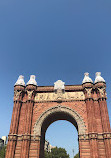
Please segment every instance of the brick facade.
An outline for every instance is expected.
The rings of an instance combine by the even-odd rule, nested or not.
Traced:
[[[53,86],[36,86],[32,85],[22,86],[16,85],[14,88],[14,104],[10,130],[8,138],[8,142],[6,154],[6,158],[44,158],[44,147],[45,133],[47,129],[50,124],[57,120],[67,120],[71,122],[78,130],[80,158],[111,158],[111,132],[109,119],[106,100],[106,84],[102,82],[94,84],[90,83],[86,83],[81,85],[75,85],[65,86],[65,92],[58,92],[57,96],[53,101],[53,96],[56,96]],[[62,97],[66,94],[67,92],[67,97]]]

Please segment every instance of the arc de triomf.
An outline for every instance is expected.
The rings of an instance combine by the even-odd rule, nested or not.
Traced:
[[[44,158],[44,149],[45,133],[50,124],[57,120],[66,120],[72,123],[76,128],[78,132],[78,138],[80,158],[111,158],[111,131],[108,113],[106,99],[107,99],[106,94],[106,85],[105,80],[101,77],[101,73],[97,71],[96,75],[95,82],[92,81],[87,72],[85,75],[83,81],[81,85],[65,85],[65,83],[60,80],[54,83],[54,86],[37,86],[36,80],[34,75],[31,75],[30,79],[26,85],[25,85],[23,76],[20,76],[15,84],[14,89],[14,104],[12,118],[8,140],[7,148],[6,153],[6,158]]]

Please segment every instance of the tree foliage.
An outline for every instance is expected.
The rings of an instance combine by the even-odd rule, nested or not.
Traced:
[[[1,150],[0,148],[0,158],[5,158],[6,148],[6,146],[3,146]]]
[[[69,158],[69,156],[64,148],[60,148],[56,147],[57,148],[53,148],[50,153],[47,153],[45,150],[45,158]]]
[[[79,153],[75,155],[74,158],[79,158]]]

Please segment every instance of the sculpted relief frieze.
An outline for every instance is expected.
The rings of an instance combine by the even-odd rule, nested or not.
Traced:
[[[66,93],[62,93],[58,95],[58,92],[57,94],[55,93],[37,93],[35,97],[35,102],[52,101],[57,101],[59,96],[59,99],[60,97],[62,101],[66,101],[77,100],[85,100],[85,96],[83,92],[64,92]]]

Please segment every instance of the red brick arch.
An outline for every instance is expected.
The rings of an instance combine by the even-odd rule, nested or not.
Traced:
[[[43,155],[44,151],[45,133],[50,124],[54,122],[54,121],[61,120],[66,120],[70,122],[75,126],[78,131],[79,136],[80,135],[83,135],[85,138],[86,131],[86,127],[84,122],[80,115],[75,111],[72,109],[68,107],[64,106],[62,106],[58,104],[57,106],[49,108],[48,110],[44,111],[36,122],[34,126],[34,131],[33,129],[35,139],[37,137],[35,136],[40,136],[41,139],[40,144],[40,158],[41,158],[45,157]]]
[[[41,136],[41,129],[44,122],[48,117],[52,115],[51,120],[47,119],[49,120],[49,125],[53,122],[57,120],[63,119],[67,120],[71,122],[76,126],[76,124],[77,124],[78,134],[80,134],[85,135],[86,133],[86,129],[85,124],[83,120],[79,114],[75,111],[72,109],[68,107],[62,106],[58,104],[57,106],[50,108],[48,110],[41,114],[41,115],[37,121],[36,122],[34,126],[34,135],[38,135]],[[56,118],[58,119],[54,118],[55,116],[55,114],[60,114],[60,116],[63,115],[61,116],[65,115],[67,117]],[[68,116],[72,117],[72,120],[68,118]]]
[[[6,154],[6,158],[43,158],[44,135],[46,130],[51,123],[57,120],[67,120],[71,122],[78,130],[80,158],[111,158],[111,132],[109,119],[106,100],[106,84],[103,82],[95,84],[91,83],[85,83],[81,85],[69,85],[63,86],[64,90],[55,90],[53,86],[39,86],[28,84],[30,85],[24,86],[16,85],[14,88],[14,104],[12,118],[8,140],[8,142]]]

